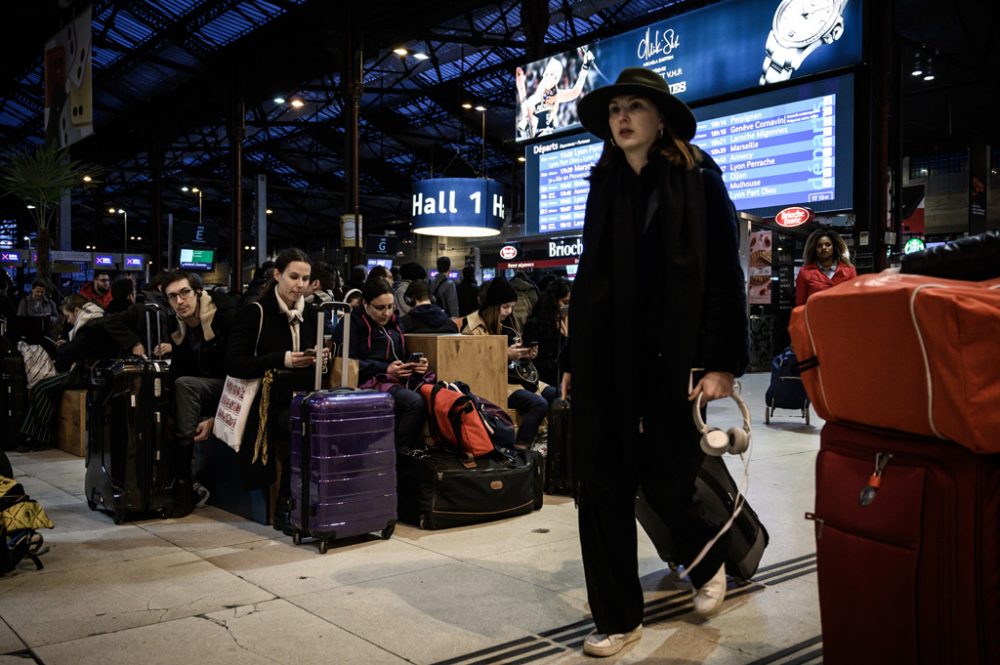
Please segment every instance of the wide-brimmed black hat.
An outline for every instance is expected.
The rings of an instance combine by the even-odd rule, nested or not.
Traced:
[[[606,140],[610,137],[609,115],[608,106],[611,99],[624,95],[634,95],[650,99],[663,114],[666,121],[676,136],[687,141],[691,140],[696,132],[696,119],[687,105],[678,98],[670,93],[668,84],[660,75],[648,69],[640,67],[623,68],[614,84],[593,90],[581,98],[576,107],[581,124],[591,133]]]

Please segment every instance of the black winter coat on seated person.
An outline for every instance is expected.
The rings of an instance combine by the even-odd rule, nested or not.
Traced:
[[[407,333],[448,334],[455,334],[459,332],[455,323],[441,307],[433,304],[425,304],[414,307],[399,320],[402,329]]]
[[[359,361],[359,385],[378,375],[386,373],[389,365],[396,360],[405,361],[407,357],[404,333],[395,313],[383,327],[366,314],[363,306],[354,308],[351,315],[351,323],[349,357]],[[332,338],[342,344],[343,336],[343,318],[333,332]]]
[[[289,351],[302,351],[315,347],[317,339],[316,334],[317,312],[306,304],[303,314],[303,320],[299,325],[299,347],[293,349],[293,338],[288,316],[280,309],[274,289],[267,289],[257,302],[244,305],[236,313],[226,354],[225,370],[227,375],[242,379],[261,378],[268,369],[286,369],[285,354]]]

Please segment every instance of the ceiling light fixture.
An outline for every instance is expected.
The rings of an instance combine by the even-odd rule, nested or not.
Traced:
[[[423,61],[428,59],[431,57],[430,56],[424,53],[420,52],[414,52],[412,55],[415,59],[419,61]]]
[[[276,104],[284,104],[286,100],[285,99],[285,98],[281,96],[277,96],[273,98],[273,102]]]
[[[82,178],[83,182],[88,183],[92,182],[93,178],[89,175],[84,175]]]
[[[928,57],[927,64],[926,68],[923,75],[923,81],[931,81],[935,79],[935,75],[933,66],[933,62],[932,58]]]
[[[910,74],[915,77],[919,77],[923,74],[922,59],[922,53],[918,51],[915,56],[913,68]]]
[[[304,101],[298,98],[294,98],[288,103],[294,108],[298,109],[304,107]]]
[[[462,109],[470,110],[474,107],[473,106],[470,102],[466,102],[461,105]]]
[[[394,51],[392,52],[399,56],[403,57],[409,54],[409,52],[406,48],[402,47],[398,47],[392,50]]]

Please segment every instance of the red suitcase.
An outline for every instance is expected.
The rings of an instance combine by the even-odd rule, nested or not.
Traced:
[[[824,655],[826,665],[873,663],[1000,663],[1000,455],[977,455],[956,444],[887,430],[827,423],[823,429],[816,471],[816,509],[806,516],[816,521],[818,572]]]

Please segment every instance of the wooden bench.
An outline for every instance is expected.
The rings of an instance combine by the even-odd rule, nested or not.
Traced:
[[[58,431],[57,436],[57,448],[83,458],[86,454],[87,434],[86,408],[87,402],[87,390],[70,389],[64,391],[60,402]]]

